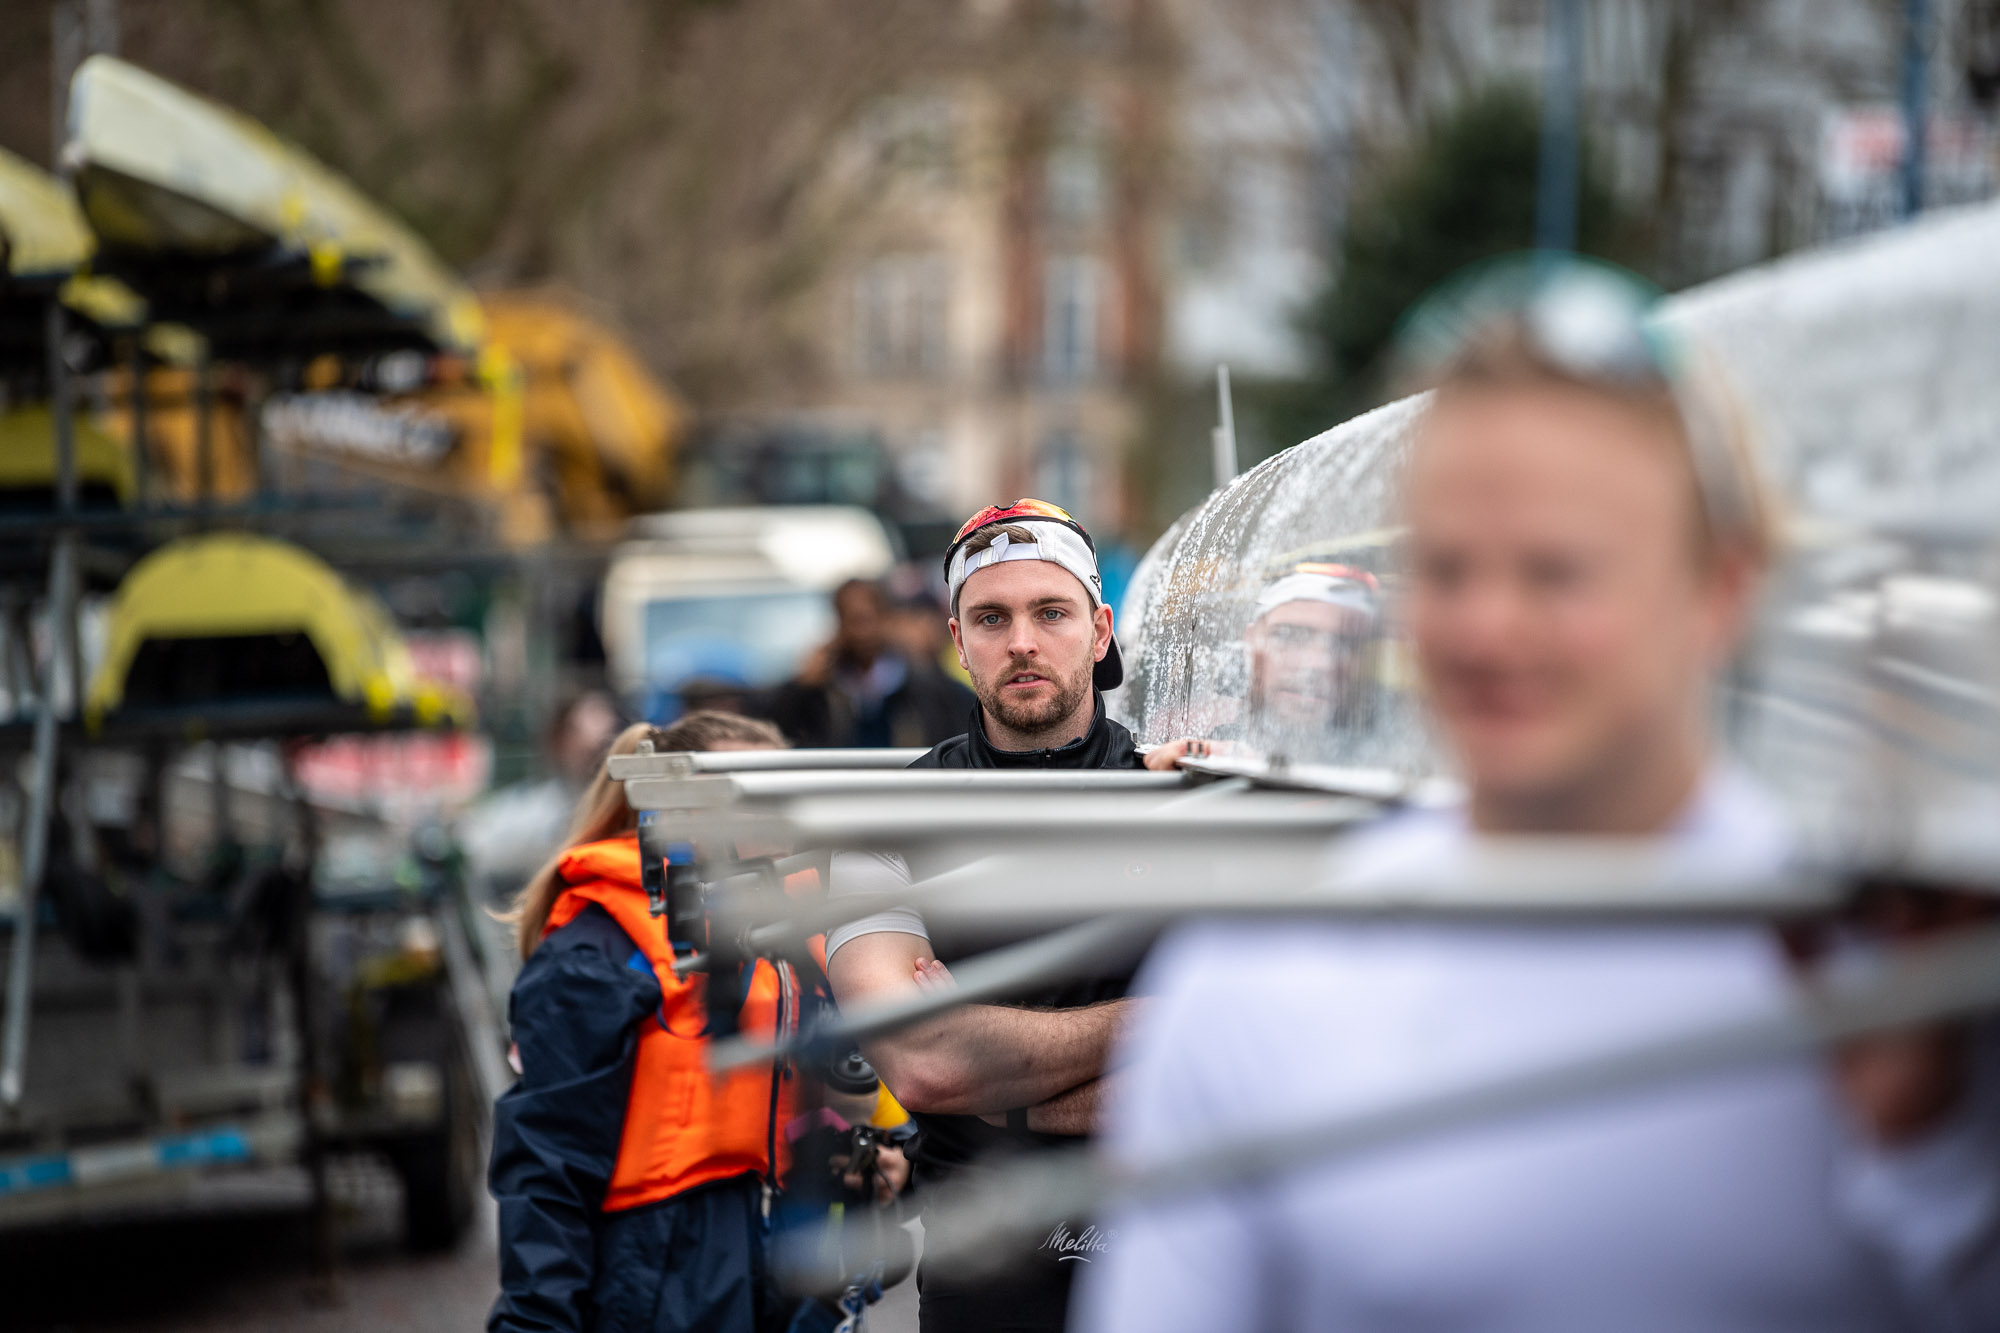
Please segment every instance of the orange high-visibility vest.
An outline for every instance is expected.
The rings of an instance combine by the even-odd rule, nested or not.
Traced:
[[[705,1183],[747,1173],[782,1175],[788,1163],[783,1128],[793,1113],[794,1092],[789,1071],[774,1083],[771,1067],[761,1065],[714,1076],[707,1067],[706,975],[676,977],[662,919],[652,917],[641,881],[637,837],[630,836],[573,847],[563,858],[558,871],[569,887],[553,904],[543,935],[568,923],[591,902],[607,910],[631,941],[659,983],[663,999],[659,1010],[640,1025],[634,1073],[615,1170],[602,1207],[608,1213],[653,1203]],[[776,967],[759,960],[750,979],[740,1021],[743,1035],[768,1041],[774,1038],[782,988]],[[796,1026],[796,986],[786,1027]],[[779,1159],[774,1170],[769,1153],[774,1140]]]

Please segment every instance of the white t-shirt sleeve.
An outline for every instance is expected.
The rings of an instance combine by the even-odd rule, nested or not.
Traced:
[[[898,891],[912,882],[907,864],[901,856],[866,852],[834,852],[829,869],[829,897],[836,897]],[[868,934],[899,933],[930,939],[922,918],[913,908],[894,907],[851,921],[829,931],[825,940],[828,962],[845,943]]]

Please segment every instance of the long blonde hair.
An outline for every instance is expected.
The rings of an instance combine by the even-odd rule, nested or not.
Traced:
[[[498,918],[514,927],[517,947],[524,961],[539,943],[551,908],[567,886],[560,875],[560,864],[571,849],[590,843],[611,839],[637,830],[637,814],[626,802],[623,784],[609,777],[606,763],[600,760],[595,776],[579,801],[562,848],[531,876],[508,910]],[[625,728],[611,743],[604,758],[635,753],[641,741],[651,741],[656,752],[699,751],[730,743],[747,748],[774,749],[788,748],[784,737],[772,723],[728,713],[702,711],[691,713],[662,729],[643,722]]]

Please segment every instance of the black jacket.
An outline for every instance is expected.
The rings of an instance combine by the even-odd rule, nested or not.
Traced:
[[[1093,722],[1085,735],[1060,747],[1026,751],[1006,751],[991,744],[984,732],[981,710],[974,708],[966,731],[934,745],[930,752],[908,765],[912,768],[979,769],[1138,769],[1144,766],[1130,731],[1106,715],[1102,694],[1096,696]]]
[[[911,768],[966,769],[1132,769],[1144,766],[1129,730],[1106,716],[1100,695],[1091,727],[1083,736],[1063,746],[1033,751],[1009,751],[993,746],[984,733],[979,710],[973,712],[969,731],[937,746],[911,764]],[[1033,1134],[1026,1137],[990,1126],[978,1117],[919,1113],[913,1117],[923,1131],[916,1163],[918,1178],[937,1180],[987,1154],[1020,1149],[1026,1143],[1058,1143],[1058,1137]],[[1041,1008],[1075,1008],[1124,995],[1137,964],[1136,952],[1104,959],[1098,972],[1020,999]],[[1000,928],[928,926],[932,954],[947,965],[1028,939],[1044,931],[1029,923]],[[907,859],[912,879],[928,879],[951,866],[917,852]]]
[[[845,694],[831,686],[813,686],[790,680],[754,703],[749,711],[773,721],[793,744],[802,748],[843,747],[911,747],[936,745],[962,727],[967,711],[977,705],[971,690],[928,663],[909,663],[903,683],[885,697],[878,717],[861,717]]]
[[[992,1333],[1063,1329],[1070,1282],[1075,1266],[1037,1238],[1005,1261],[996,1277],[972,1279],[926,1272],[922,1285],[920,1318],[924,1333]],[[914,762],[911,768],[1054,769],[1136,769],[1144,766],[1129,730],[1107,717],[1100,694],[1091,726],[1084,736],[1061,747],[1030,751],[1006,751],[993,746],[984,733],[980,711],[974,710],[967,732],[942,743]],[[974,1116],[915,1114],[921,1132],[916,1163],[918,1179],[928,1185],[957,1173],[982,1170],[981,1161],[1076,1139],[999,1129]],[[1138,949],[1125,956],[1105,959],[1099,974],[1029,998],[1026,1002],[1049,1008],[1076,1007],[1124,995],[1138,961]],[[1005,937],[954,934],[932,929],[931,948],[945,963],[1015,941]],[[918,867],[913,860],[912,873],[920,879],[942,867]],[[1077,1219],[1068,1224],[1072,1233],[1080,1232],[1089,1220]]]

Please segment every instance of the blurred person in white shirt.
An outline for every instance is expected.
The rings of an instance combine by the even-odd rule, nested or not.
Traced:
[[[1104,1219],[1108,1243],[1083,1273],[1071,1327],[1107,1333],[1229,1329],[1372,1333],[2000,1329],[2000,1072],[1985,1039],[1858,1046],[1837,1060],[1780,1060],[1457,1130],[1342,1161],[1300,1163],[1282,1179],[1127,1208]],[[1767,559],[1768,523],[1738,413],[1649,321],[1635,283],[1605,269],[1575,266],[1508,277],[1503,298],[1467,298],[1449,310],[1428,379],[1438,389],[1408,463],[1408,624],[1428,703],[1467,786],[1462,809],[1400,814],[1335,851],[1341,881],[1451,883],[1488,838],[1527,834],[1639,839],[1688,876],[1756,877],[1786,864],[1789,836],[1777,806],[1721,758],[1710,726],[1713,681],[1735,650]],[[1168,937],[1141,974],[1140,991],[1158,996],[1131,1039],[1132,1068],[1109,1107],[1111,1155],[1156,1175],[1197,1149],[1620,1048],[1781,1001],[1798,980],[1774,930],[1751,922],[1645,926],[1322,920],[1193,924]]]

